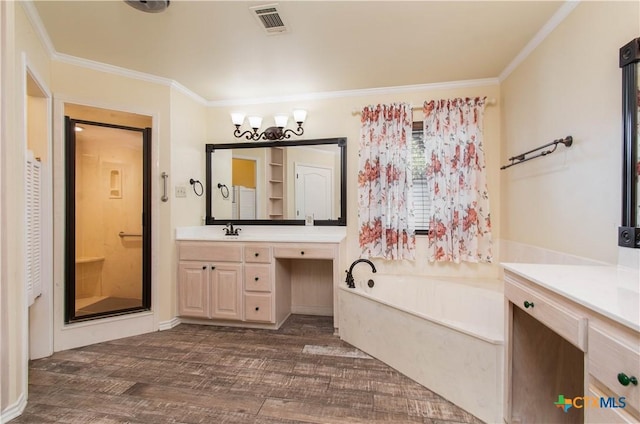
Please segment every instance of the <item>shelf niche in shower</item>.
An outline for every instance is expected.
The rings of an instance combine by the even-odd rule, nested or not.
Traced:
[[[122,199],[122,174],[121,169],[111,169],[109,173],[109,198],[114,199]]]

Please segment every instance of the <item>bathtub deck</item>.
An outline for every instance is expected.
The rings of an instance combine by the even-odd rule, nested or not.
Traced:
[[[429,424],[480,423],[478,419],[377,360],[366,358],[354,351],[353,347],[333,335],[333,318],[293,315],[278,331],[182,324],[172,329],[56,353],[51,357],[31,362],[29,373],[29,399],[25,414],[10,423],[84,423],[88,422],[145,424],[180,423],[274,424],[317,423],[425,423]]]

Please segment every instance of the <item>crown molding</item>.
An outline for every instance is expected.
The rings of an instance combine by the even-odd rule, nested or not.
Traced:
[[[564,3],[535,35],[525,46],[520,52],[507,66],[499,75],[498,80],[501,83],[532,53],[579,4],[581,0],[569,0]]]
[[[362,89],[310,93],[293,95],[231,100],[213,101],[206,102],[208,107],[217,107],[240,106],[304,101],[356,97],[361,97],[375,95],[382,95],[426,91],[487,86],[500,84],[498,78],[486,78],[484,79],[465,80],[448,82],[386,87]]]
[[[54,57],[57,53],[51,40],[43,24],[32,0],[24,0],[20,2],[25,12],[37,35],[50,57]]]
[[[99,62],[60,53],[56,53],[52,60],[110,74],[143,81],[169,87],[178,91],[186,95],[201,105],[206,106],[207,101],[181,84],[171,79],[157,76],[150,74]]]

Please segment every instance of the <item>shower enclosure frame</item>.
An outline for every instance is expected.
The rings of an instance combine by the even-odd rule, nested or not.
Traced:
[[[65,324],[151,310],[151,187],[151,128],[140,128],[85,120],[75,119],[65,116],[65,258],[65,280],[64,284],[65,302]],[[142,197],[142,305],[134,307],[77,316],[76,307],[76,259],[76,160],[75,156],[76,144],[76,135],[75,128],[76,124],[94,125],[109,128],[140,132],[143,138]]]

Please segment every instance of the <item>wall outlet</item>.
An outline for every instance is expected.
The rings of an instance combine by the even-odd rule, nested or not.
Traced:
[[[185,198],[187,195],[186,186],[175,186],[175,197],[177,198],[181,198],[179,197]]]

